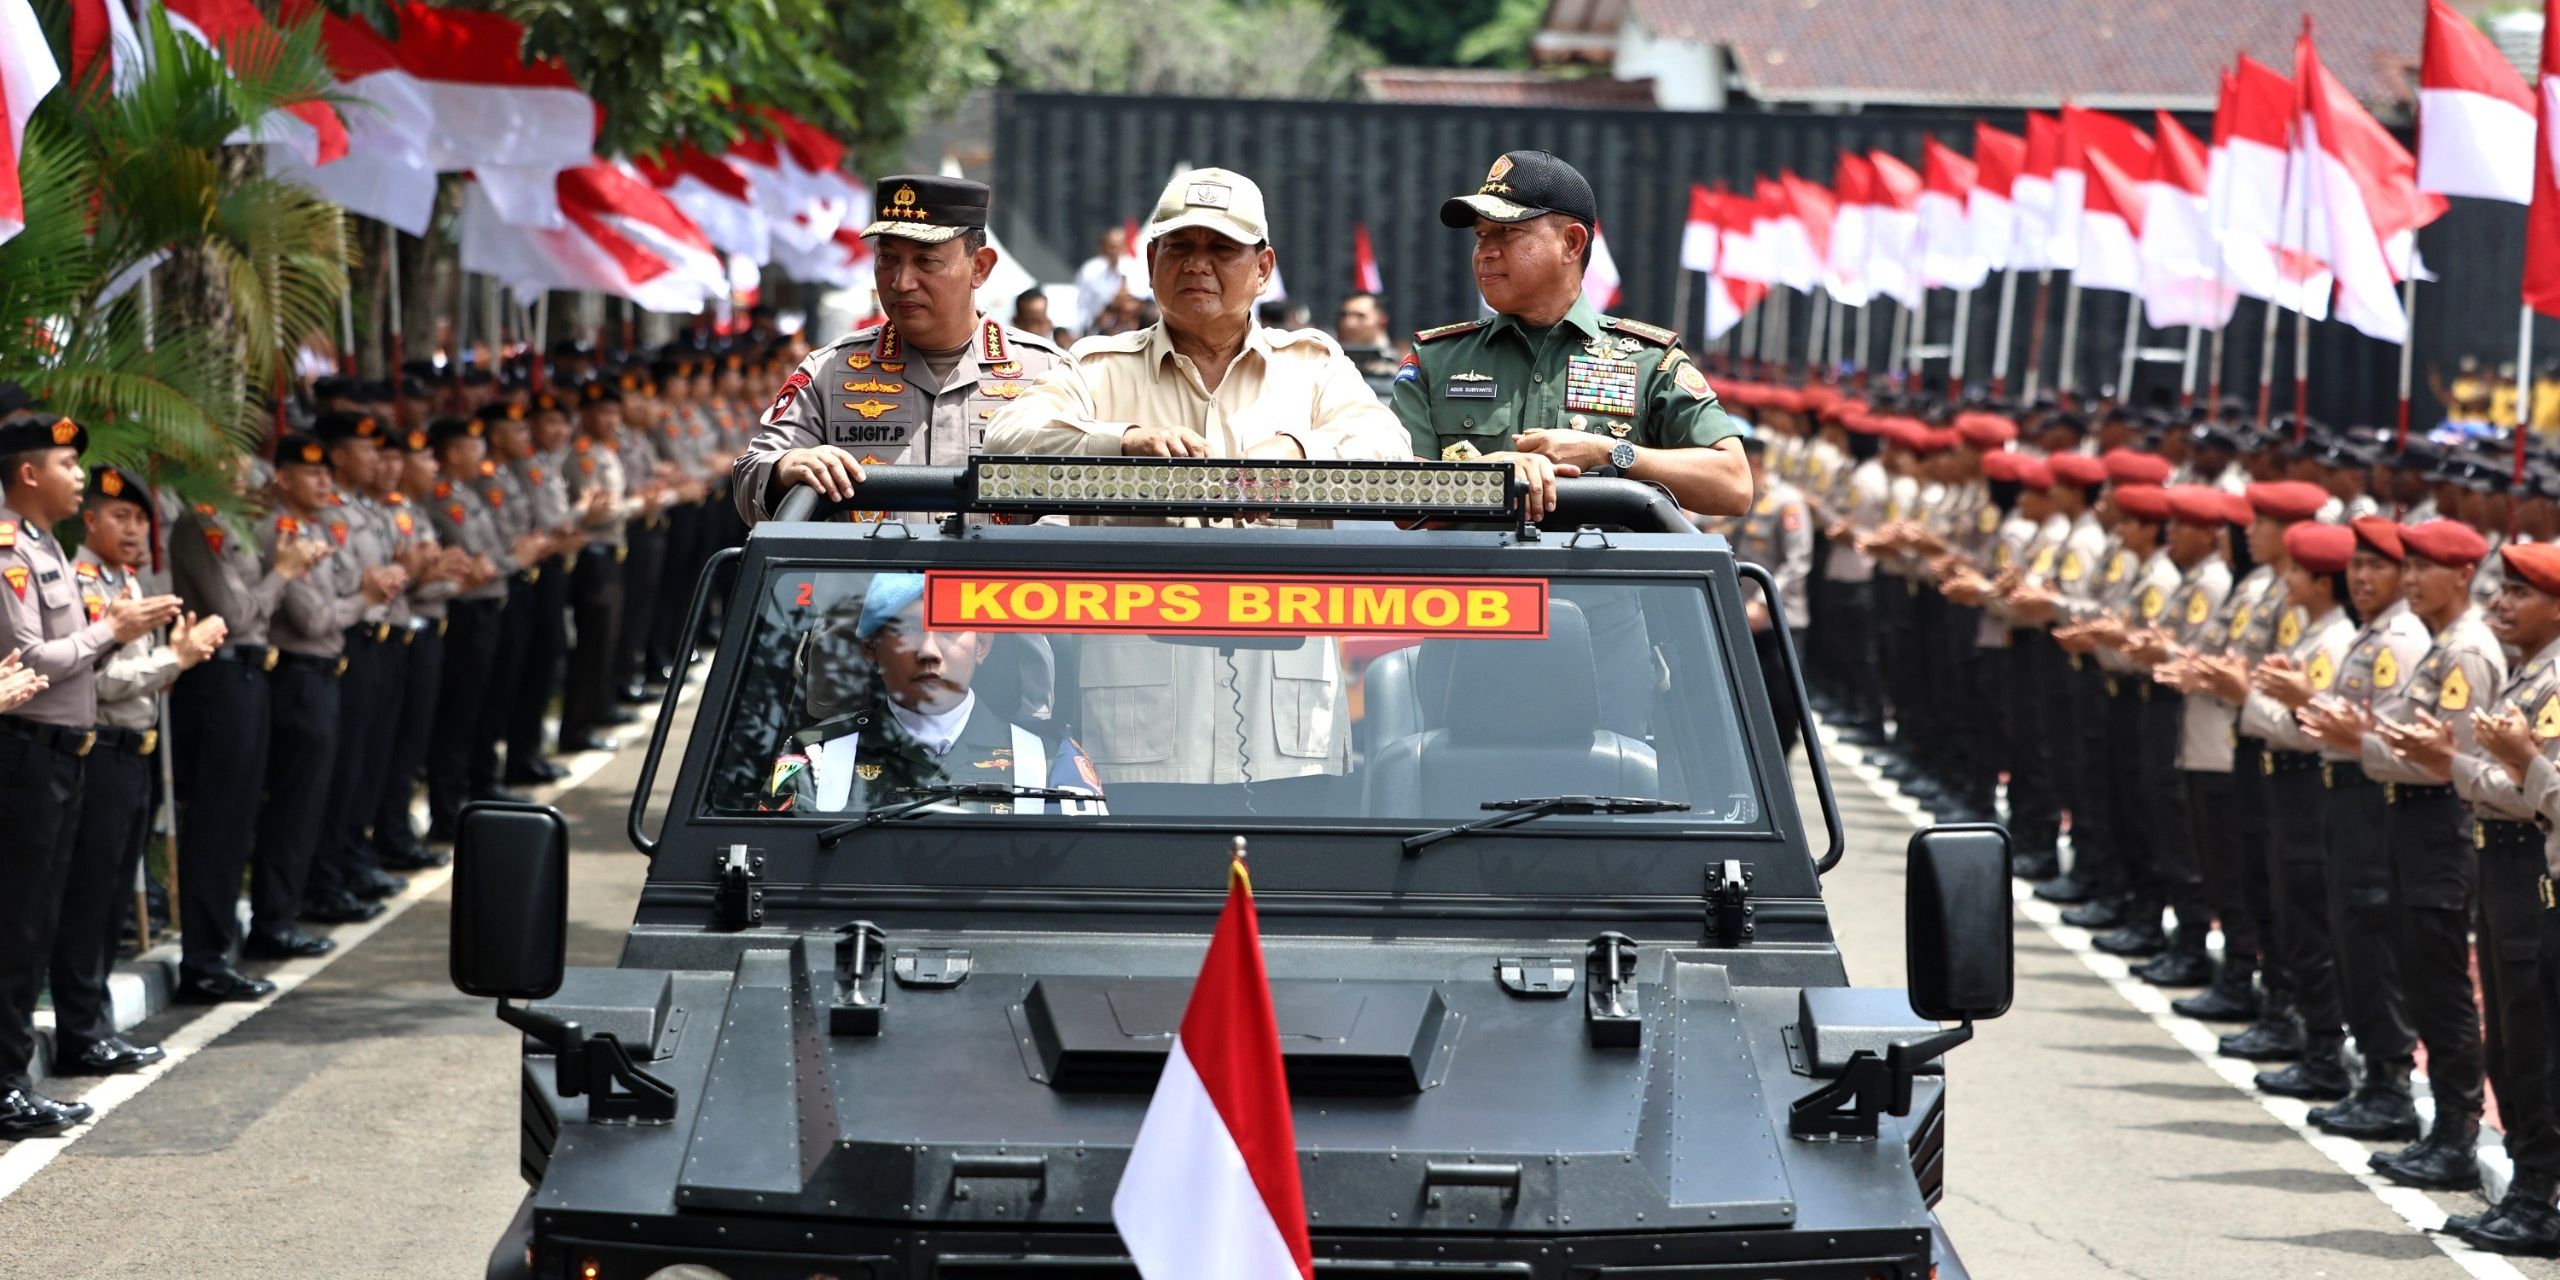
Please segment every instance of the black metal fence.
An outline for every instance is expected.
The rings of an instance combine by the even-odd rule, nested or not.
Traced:
[[[1036,241],[1067,262],[1083,260],[1101,229],[1144,215],[1177,164],[1226,166],[1254,179],[1265,193],[1284,282],[1323,324],[1351,286],[1353,225],[1369,226],[1395,325],[1404,332],[1477,315],[1465,234],[1440,227],[1435,212],[1447,195],[1473,190],[1496,155],[1520,147],[1544,148],[1570,160],[1593,182],[1625,290],[1616,312],[1694,333],[1700,328],[1698,289],[1690,289],[1690,315],[1676,316],[1678,246],[1691,182],[1746,184],[1784,168],[1826,183],[1840,151],[1882,149],[1919,166],[1923,140],[1933,135],[1969,153],[1976,117],[2016,130],[2019,113],[1804,115],[1414,106],[1381,103],[1159,98],[1014,93],[999,98],[996,131],[996,227],[1007,240]],[[2433,420],[2425,373],[2473,353],[2491,366],[2514,357],[2524,212],[2515,206],[2458,199],[2452,212],[2420,234],[2422,255],[2443,280],[2420,285],[2417,328],[2418,422]],[[2392,420],[2399,351],[2332,322],[2312,326],[2311,410],[2330,422],[2387,424]],[[2111,385],[2117,380],[2128,297],[2094,291],[2084,294],[2077,353],[2080,387]],[[2260,305],[2244,300],[2228,334],[2224,387],[2254,393],[2260,357]],[[1987,372],[1999,291],[1988,287],[1974,295],[1969,374]],[[2178,365],[2144,363],[2134,385],[2137,400],[2176,395]],[[2022,381],[2034,284],[2021,279],[2011,387]],[[2280,327],[2276,405],[2290,404],[2294,324],[2289,315]],[[2060,366],[2061,277],[2056,278],[2044,354],[2045,386]],[[1956,297],[1941,290],[1930,299],[1929,335],[1942,344],[1951,332]],[[2184,332],[2149,331],[2144,346],[2181,346]],[[1812,307],[1793,305],[1790,320],[1800,348]],[[1886,307],[1872,327],[1879,361],[1890,330]]]

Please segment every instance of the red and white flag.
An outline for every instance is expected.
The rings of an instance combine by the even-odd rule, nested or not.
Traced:
[[[124,0],[70,0],[70,56],[69,79],[76,85],[84,84],[102,62],[107,66],[109,90],[119,94],[127,91],[143,70],[144,58],[140,37]]]
[[[1876,292],[1890,296],[1905,307],[1919,307],[1925,290],[1919,268],[1919,199],[1925,185],[1919,173],[1901,160],[1881,151],[1872,151],[1868,157],[1874,176],[1868,272]]]
[[[1764,209],[1756,193],[1727,193],[1718,198],[1715,208],[1719,230],[1719,275],[1727,279],[1761,286],[1760,292],[1777,277],[1776,264],[1768,243],[1776,234],[1767,227]]]
[[[2415,161],[2321,64],[2308,30],[2297,43],[2296,72],[2299,106],[2290,197],[2301,199],[2303,214],[2288,226],[2284,245],[2325,263],[2335,279],[2334,315],[2369,336],[2396,344],[2408,341],[2408,320],[2396,287],[2417,229],[2445,208],[2443,198],[2419,195],[2415,181]]]
[[[1784,169],[1778,180],[1789,209],[1789,222],[1802,239],[1782,245],[1782,264],[1790,287],[1806,292],[1822,286],[1837,217],[1837,199],[1831,190]]]
[[[256,65],[272,57],[283,36],[249,0],[163,0],[173,30],[199,41],[229,64]],[[322,101],[291,103],[261,121],[252,123],[240,141],[265,142],[285,147],[310,167],[331,164],[348,154],[348,130],[335,109]]]
[[[1766,260],[1770,282],[1807,294],[1819,286],[1823,262],[1813,243],[1786,176],[1776,179],[1756,178],[1755,239]]]
[[[2138,187],[2152,164],[2152,143],[2138,126],[2111,114],[2066,104],[2062,114],[2062,148],[2056,171],[2057,230],[2071,243],[2068,259],[2055,265],[2073,267],[2077,285],[2132,293],[2139,288],[2139,256],[2133,252],[2141,212]],[[2107,160],[2121,191],[2098,192],[2092,155]],[[2094,265],[2084,261],[2093,250],[2106,256]]]
[[[2217,112],[2208,165],[2208,212],[2220,252],[2224,277],[2240,295],[2265,300],[2316,319],[2326,318],[2331,282],[2325,266],[2304,253],[2284,249],[2291,142],[2294,125],[2296,91],[2291,78],[2243,54],[2227,78]]]
[[[740,140],[725,157],[748,176],[777,243],[804,250],[814,250],[831,240],[838,228],[851,224],[858,233],[872,218],[868,191],[840,171],[845,146],[817,127],[779,109],[763,108],[759,112],[773,128],[774,136],[753,136]]]
[[[701,229],[711,242],[724,253],[745,258],[759,266],[772,259],[770,222],[756,201],[748,175],[721,157],[706,154],[690,144],[683,144],[654,157],[634,157],[632,167]]]
[[[621,168],[597,162],[561,171],[554,179],[558,226],[508,223],[477,184],[466,196],[461,229],[463,267],[497,277],[524,296],[548,289],[595,291],[628,299],[650,311],[691,314],[730,293],[729,269],[707,237],[648,182]]]
[[[2166,112],[2157,112],[2155,122],[2156,149],[2153,166],[2142,188],[2143,208],[2140,247],[2143,304],[2149,322],[2156,327],[2191,326],[2219,328],[2230,318],[2237,296],[2220,281],[2220,263],[2207,211],[2208,157],[2204,144]]]
[[[1920,230],[1922,283],[1927,286],[1969,290],[1978,288],[1986,278],[1987,266],[1975,252],[1968,209],[1979,180],[1978,164],[1932,137],[1924,141],[1923,190],[1918,202]]]
[[[1145,1280],[1313,1280],[1313,1263],[1284,1064],[1246,868],[1240,859],[1231,865],[1228,898],[1112,1203],[1115,1226]]]
[[[401,62],[393,46],[365,23],[328,13],[312,0],[290,0],[282,12],[293,23],[318,19],[322,49],[340,91],[367,104],[347,113],[347,154],[325,167],[310,164],[295,147],[273,147],[269,171],[304,183],[351,212],[382,221],[418,237],[426,234],[437,196],[437,173],[428,156],[438,123],[427,89]]]
[[[1620,297],[1622,280],[1601,228],[1595,225],[1592,231],[1591,256],[1583,275],[1583,295],[1594,309],[1605,312],[1616,305]]]
[[[1717,202],[1724,197],[1709,192],[1703,184],[1691,183],[1679,252],[1680,264],[1683,270],[1712,273],[1718,270],[1720,230],[1717,215]]]
[[[2028,147],[2024,137],[1977,122],[1973,157],[1977,179],[1966,200],[1971,256],[1982,263],[1987,271],[2005,269],[2015,264],[2020,222],[2013,192],[2026,166]]]
[[[2442,0],[2430,0],[2420,79],[2417,182],[2421,191],[2529,204],[2532,198],[2532,150],[2536,134],[2535,97],[2490,38]]]
[[[1869,272],[1870,250],[1873,244],[1875,171],[1872,164],[1862,156],[1843,151],[1836,166],[1834,188],[1835,207],[1826,257],[1825,289],[1845,305],[1864,306],[1877,292]]]
[[[509,221],[557,230],[563,223],[542,221],[559,215],[554,183],[558,172],[593,161],[599,108],[576,84],[565,66],[551,60],[528,61],[520,54],[525,31],[518,23],[494,13],[433,7],[415,0],[393,0],[400,35],[393,50],[429,101],[436,126],[427,139],[427,162],[438,172],[472,171],[480,190]]]
[[[2141,180],[2122,169],[2107,152],[2092,149],[2083,157],[2084,191],[2078,266],[2074,270],[2073,283],[2082,288],[2131,293],[2139,292],[2142,282],[2142,262],[2139,246],[2145,209]]]
[[[2541,143],[2534,148],[2534,193],[2527,217],[2523,295],[2524,304],[2545,315],[2560,316],[2560,175],[2560,110],[2560,0],[2546,0],[2546,16],[2540,63],[2538,103]]]
[[[2025,156],[2011,190],[2011,201],[2016,211],[2017,231],[2009,263],[2014,269],[2039,271],[2064,267],[2068,264],[2056,260],[2056,245],[2066,229],[2058,223],[2056,178],[2062,150],[2062,128],[2057,118],[2031,110],[2026,117]],[[2076,245],[2077,225],[2066,228]]]
[[[25,215],[19,176],[20,159],[26,123],[36,105],[62,79],[42,27],[27,0],[0,0],[0,115],[5,115],[5,134],[0,134],[0,242],[25,229]]]
[[[1706,292],[1703,336],[1708,342],[1719,339],[1736,327],[1749,311],[1767,296],[1770,287],[1766,284],[1737,280],[1719,276],[1714,278]]]
[[[1354,267],[1354,289],[1373,295],[1383,295],[1383,277],[1377,260],[1369,230],[1363,221],[1354,225],[1353,239]]]

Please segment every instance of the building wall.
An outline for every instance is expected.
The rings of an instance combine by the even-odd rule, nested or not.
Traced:
[[[1721,58],[1714,46],[1652,35],[1631,17],[1622,25],[1610,72],[1616,79],[1655,79],[1657,106],[1668,111],[1721,111],[1726,108],[1725,78],[1719,73]]]

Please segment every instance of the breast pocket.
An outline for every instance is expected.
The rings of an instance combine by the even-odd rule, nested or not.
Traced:
[[[68,572],[61,572],[51,581],[38,581],[36,594],[41,607],[40,624],[48,638],[60,638],[81,626],[81,610],[76,590]]]
[[[1281,753],[1292,757],[1323,759],[1335,755],[1340,679],[1334,642],[1328,638],[1312,638],[1298,649],[1281,651],[1274,655],[1272,689],[1275,741]]]
[[[1144,638],[1096,638],[1086,641],[1077,664],[1087,755],[1100,764],[1137,764],[1165,761],[1173,755],[1175,736],[1174,649]]]

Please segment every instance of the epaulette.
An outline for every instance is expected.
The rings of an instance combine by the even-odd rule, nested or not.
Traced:
[[[1427,343],[1458,334],[1475,330],[1488,323],[1488,319],[1475,320],[1440,326],[1418,332],[1414,335],[1413,342],[1417,344]]]
[[[1332,337],[1321,330],[1313,328],[1285,329],[1272,328],[1265,331],[1270,335],[1269,339],[1275,347],[1311,343],[1327,349],[1338,355],[1340,349]]]
[[[1147,326],[1117,334],[1103,335],[1092,335],[1079,339],[1069,353],[1079,359],[1098,353],[1135,353],[1143,351],[1151,339],[1155,327]]]
[[[441,481],[434,487],[433,494],[434,498],[441,500],[449,498],[453,492],[453,485],[448,481]]]
[[[14,548],[18,540],[18,523],[12,520],[0,520],[0,549]]]
[[[1601,321],[1602,326],[1619,330],[1664,346],[1677,346],[1679,336],[1676,332],[1634,320],[1605,316]]]

